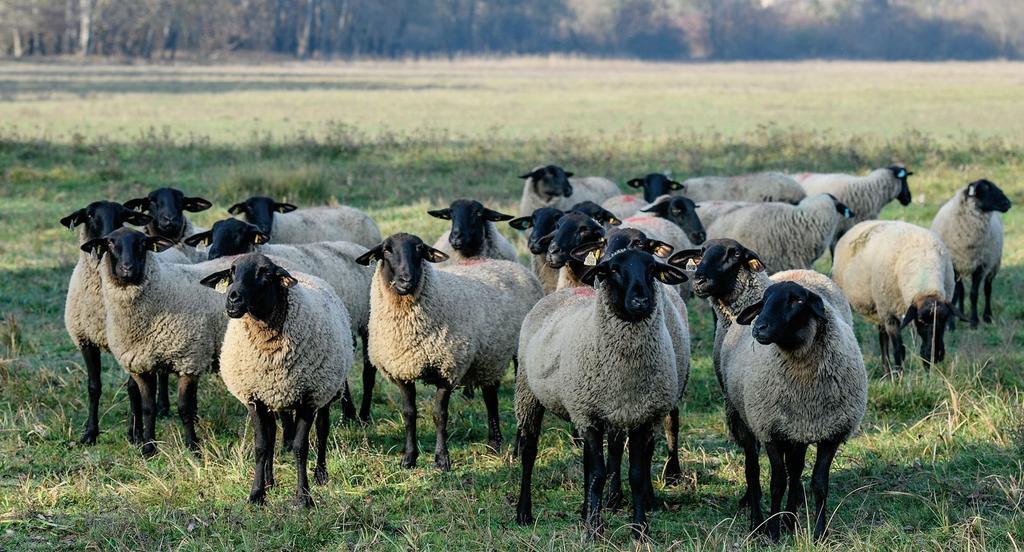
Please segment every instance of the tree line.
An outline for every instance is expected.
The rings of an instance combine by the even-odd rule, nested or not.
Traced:
[[[385,58],[470,55],[561,54],[672,60],[701,59],[721,60],[827,58],[878,59],[979,59],[1024,57],[1024,0],[0,0],[0,56],[17,58],[62,55],[113,56],[150,59],[203,58],[242,54],[269,54],[299,58]]]

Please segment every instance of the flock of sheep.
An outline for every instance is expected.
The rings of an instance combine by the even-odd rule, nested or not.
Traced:
[[[992,320],[991,289],[1001,258],[1002,228],[999,216],[1011,203],[994,183],[981,179],[960,189],[939,212],[930,230],[902,222],[874,220],[889,201],[910,204],[909,171],[897,165],[865,175],[769,173],[675,181],[660,173],[628,181],[643,196],[623,195],[616,183],[600,177],[579,178],[551,164],[525,175],[519,218],[489,209],[477,201],[462,199],[428,214],[452,223],[433,246],[406,232],[383,238],[371,217],[352,207],[297,208],[262,196],[229,207],[232,216],[204,229],[194,227],[185,214],[209,209],[212,203],[168,187],[126,202],[96,201],[60,220],[78,233],[81,252],[69,284],[64,321],[88,368],[89,412],[82,443],[93,444],[99,435],[100,350],[108,350],[129,375],[128,439],[149,456],[156,451],[155,416],[170,411],[167,374],[178,374],[178,409],[188,448],[198,452],[196,390],[201,375],[219,372],[228,390],[247,407],[255,438],[255,473],[249,501],[261,504],[274,481],[273,462],[278,420],[283,428],[282,446],[296,453],[299,503],[312,505],[307,474],[310,432],[316,429],[315,483],[325,484],[330,405],[340,398],[345,419],[368,420],[377,369],[399,388],[406,436],[402,468],[418,463],[416,381],[434,386],[435,467],[450,469],[447,427],[449,400],[455,387],[482,394],[488,417],[488,443],[496,452],[502,445],[497,391],[511,361],[515,367],[516,454],[522,459],[522,480],[515,519],[532,524],[532,477],[544,412],[571,421],[582,444],[584,468],[582,518],[589,535],[602,531],[601,509],[622,504],[621,462],[628,443],[634,536],[644,537],[654,496],[651,478],[656,424],[663,423],[669,451],[663,475],[668,486],[681,479],[678,451],[679,411],[691,366],[686,299],[705,298],[716,316],[713,364],[725,398],[727,427],[744,452],[750,526],[777,540],[783,529],[792,530],[803,501],[802,473],[808,444],[817,446],[812,475],[815,539],[825,532],[829,471],[838,446],[857,431],[866,408],[868,380],[850,309],[877,325],[885,366],[898,369],[905,357],[901,329],[914,322],[925,362],[940,362],[945,355],[944,333],[963,312],[965,278],[971,279],[971,326],[976,326],[979,288],[985,289],[984,321]],[[347,384],[357,337],[363,342],[363,394],[358,411]],[[505,222],[524,232],[532,263],[527,268],[494,223]],[[759,456],[762,445],[771,463],[770,516],[762,515]],[[833,279],[809,268],[828,248],[833,253]]]

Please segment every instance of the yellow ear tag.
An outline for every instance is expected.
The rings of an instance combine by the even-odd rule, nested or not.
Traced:
[[[601,255],[601,253],[599,249],[589,252],[584,261],[584,266],[595,266],[597,265]]]
[[[748,263],[751,270],[755,272],[760,272],[765,270],[764,266],[759,260],[755,259],[751,259]]]
[[[214,289],[217,293],[224,294],[226,293],[229,286],[229,282],[227,278],[223,278],[225,279],[220,280]]]
[[[262,237],[264,236],[257,234],[254,239],[254,243],[257,245],[261,245],[265,243],[267,241]]]

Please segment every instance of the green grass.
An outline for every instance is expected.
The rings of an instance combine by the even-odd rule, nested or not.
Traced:
[[[252,436],[241,407],[215,375],[200,383],[202,458],[184,452],[177,419],[160,421],[161,454],[147,461],[122,436],[127,404],[121,370],[105,355],[102,434],[95,448],[76,445],[85,417],[85,370],[63,327],[62,312],[67,279],[76,258],[75,237],[57,224],[58,218],[97,198],[126,200],[158,185],[173,185],[215,201],[215,209],[195,217],[201,225],[225,216],[224,207],[251,193],[269,192],[303,205],[339,201],[368,209],[386,233],[411,230],[432,240],[444,226],[423,211],[456,197],[475,197],[514,212],[521,186],[513,176],[543,161],[622,181],[648,171],[671,169],[676,176],[761,170],[863,171],[899,160],[911,166],[914,201],[908,209],[890,205],[882,215],[925,225],[955,188],[983,175],[999,183],[1017,205],[1007,215],[1003,270],[995,284],[997,325],[953,333],[946,364],[930,372],[913,359],[901,379],[881,382],[875,331],[858,320],[857,329],[872,379],[863,431],[840,450],[833,473],[830,534],[826,549],[1018,549],[1024,540],[1024,328],[1024,219],[1019,210],[1024,194],[1023,105],[1009,94],[1021,84],[1013,64],[949,65],[821,64],[657,65],[511,61],[489,66],[478,62],[336,66],[197,68],[0,66],[0,118],[8,127],[0,136],[0,528],[0,549],[366,549],[371,547],[442,549],[577,549],[583,535],[576,515],[581,498],[579,453],[569,442],[567,425],[548,417],[535,480],[536,526],[519,529],[512,521],[520,468],[508,452],[488,453],[483,404],[455,397],[450,425],[454,471],[444,475],[431,469],[430,391],[420,393],[420,469],[398,469],[402,437],[396,390],[380,384],[369,427],[346,427],[335,421],[329,453],[330,484],[313,491],[319,508],[307,513],[293,507],[294,471],[291,458],[278,457],[278,486],[261,509],[244,504],[251,475]],[[686,483],[659,491],[667,506],[652,517],[653,548],[686,550],[768,546],[747,532],[745,516],[735,510],[743,479],[741,457],[725,435],[720,393],[710,369],[711,319],[707,306],[692,301],[690,315],[694,344],[693,376],[683,405],[682,458]],[[610,514],[604,548],[630,548],[628,515]],[[501,392],[503,431],[509,441],[514,431],[511,384]],[[813,548],[804,529],[786,544],[800,550]],[[65,85],[33,85],[56,72]],[[836,92],[827,98],[811,98],[816,89]]]

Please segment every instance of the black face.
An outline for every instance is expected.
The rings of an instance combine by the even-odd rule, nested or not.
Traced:
[[[246,221],[258,227],[260,231],[269,236],[272,236],[273,216],[275,212],[284,213],[294,211],[297,207],[294,205],[286,203],[280,203],[268,197],[255,196],[250,198],[243,202],[232,205],[227,211],[232,215],[243,214]]]
[[[622,221],[617,218],[614,214],[595,203],[591,201],[586,201],[577,204],[570,208],[570,212],[576,212],[584,214],[604,225],[615,226],[620,225]]]
[[[765,267],[757,254],[731,239],[717,239],[705,242],[703,248],[677,252],[670,258],[669,263],[675,266],[684,267],[691,262],[698,263],[693,278],[693,290],[696,295],[703,298],[724,298],[735,292],[738,278],[741,271],[763,272]]]
[[[965,195],[969,200],[974,200],[980,209],[984,212],[997,211],[1006,213],[1011,208],[1011,202],[1001,189],[997,185],[986,179],[981,179],[968,185]]]
[[[604,237],[604,228],[595,220],[581,213],[569,212],[559,219],[553,232],[542,238],[541,242],[547,245],[546,263],[553,268],[560,268],[568,263],[578,262],[572,258],[571,253],[574,249],[583,244],[597,241]],[[578,272],[581,266],[572,266]]]
[[[527,243],[532,254],[537,255],[545,254],[547,250],[546,243],[542,244],[543,238],[554,231],[558,221],[564,214],[560,209],[548,207],[543,207],[534,211],[532,215],[514,219],[509,222],[510,226],[518,230],[524,230],[533,228]]]
[[[532,179],[534,191],[541,197],[546,200],[550,200],[556,197],[568,197],[572,195],[573,191],[569,179],[574,173],[564,171],[562,168],[555,165],[546,165],[548,166],[538,168],[531,172],[520,176],[519,178],[528,179]]]
[[[912,198],[908,183],[908,177],[915,173],[908,171],[905,167],[893,165],[888,168],[896,178],[900,180],[901,184],[901,188],[899,193],[896,198],[902,206],[906,206],[910,204]]]
[[[856,215],[851,209],[840,201],[834,195],[830,194],[826,194],[831,198],[835,206],[836,211],[844,218],[849,219],[855,217]]]
[[[656,173],[652,173],[640,178],[635,178],[628,181],[627,184],[636,188],[643,188],[644,192],[644,198],[649,204],[662,195],[667,195],[674,191],[682,190],[684,188],[683,184],[673,180],[663,174]]]
[[[601,281],[604,289],[608,295],[610,306],[617,317],[628,322],[635,322],[648,318],[655,309],[657,299],[655,295],[658,291],[655,285],[656,280],[669,285],[677,285],[686,281],[686,276],[677,268],[658,262],[651,254],[637,250],[627,250],[608,258],[589,270],[582,278],[583,282],[592,286],[595,280]]]
[[[275,264],[263,254],[252,253],[241,256],[233,262],[230,269],[218,272],[203,278],[201,284],[215,289],[226,285],[226,311],[229,317],[236,319],[243,317],[247,313],[259,320],[271,321],[275,312],[281,312],[281,308],[286,305],[288,290],[298,282],[286,270]]]
[[[127,228],[120,228],[103,237],[90,240],[81,246],[81,250],[98,255],[106,254],[106,258],[115,284],[120,286],[139,285],[143,283],[148,251],[159,252],[174,246],[174,242],[161,236],[149,236],[139,231]]]
[[[398,295],[408,295],[415,292],[419,287],[422,279],[424,262],[437,263],[447,260],[448,256],[444,253],[427,245],[417,236],[404,233],[398,233],[386,238],[382,243],[356,259],[357,263],[368,266],[372,260],[380,260],[379,268],[383,276]]]
[[[225,219],[215,223],[209,231],[199,233],[185,238],[184,243],[193,247],[197,247],[201,244],[208,246],[208,259],[211,260],[226,256],[239,255],[253,251],[254,246],[266,243],[270,239],[254,225],[237,219]]]
[[[925,363],[935,363],[943,361],[945,356],[944,336],[949,318],[954,315],[953,309],[948,302],[931,298],[926,298],[911,305],[904,317],[900,327],[904,327],[913,321],[917,333],[921,340],[919,355]]]
[[[87,240],[99,238],[110,233],[126,224],[141,226],[151,223],[152,218],[148,215],[131,210],[116,202],[104,201],[97,201],[90,204],[84,208],[80,209],[61,219],[59,223],[71,229],[84,224],[84,235]]]
[[[679,226],[686,234],[688,239],[695,245],[703,243],[706,238],[706,232],[697,214],[697,205],[687,197],[676,196],[641,210],[651,213],[658,217],[667,219]]]
[[[449,242],[453,249],[468,257],[475,256],[480,253],[486,234],[486,225],[490,222],[509,221],[514,217],[487,208],[477,201],[461,199],[451,203],[450,207],[444,209],[427,211],[432,216],[446,220],[451,220],[451,227],[449,235]]]
[[[826,315],[823,302],[820,296],[793,282],[780,282],[770,286],[765,290],[762,300],[746,308],[736,318],[737,324],[748,325],[756,318],[756,322],[752,328],[752,335],[757,342],[763,345],[773,344],[784,350],[798,349],[813,339],[817,324],[826,321]]]
[[[147,226],[147,232],[152,235],[158,235],[174,240],[180,239],[185,226],[185,211],[198,212],[208,209],[212,206],[211,202],[199,197],[187,197],[179,190],[172,188],[159,188],[149,193],[146,197],[133,199],[125,203],[126,207],[143,211],[149,213],[152,217],[152,221]]]

